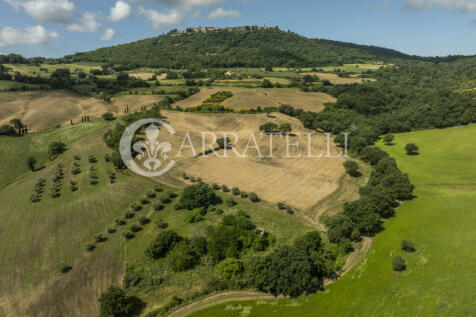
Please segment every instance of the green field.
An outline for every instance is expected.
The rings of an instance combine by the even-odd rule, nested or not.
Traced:
[[[397,135],[393,146],[378,145],[394,156],[403,171],[408,173],[416,187],[414,200],[406,202],[398,209],[396,217],[385,222],[385,230],[377,235],[367,257],[349,273],[317,294],[290,300],[255,301],[223,304],[197,312],[193,316],[376,316],[471,316],[476,314],[474,286],[476,255],[474,248],[476,237],[474,233],[476,226],[476,193],[476,145],[471,139],[476,133],[476,126],[472,126],[418,132]],[[392,258],[399,255],[405,258],[408,269],[402,273],[395,273],[392,268]],[[416,143],[420,148],[420,156],[407,156],[403,148],[409,142]],[[403,239],[414,241],[416,248],[416,253],[404,253],[399,246]]]

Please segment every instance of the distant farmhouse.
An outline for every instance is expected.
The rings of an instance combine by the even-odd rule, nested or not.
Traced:
[[[215,27],[198,27],[188,28],[184,30],[173,29],[168,34],[177,35],[193,33],[205,33],[224,30],[225,31],[240,31],[259,30],[263,30],[270,29],[273,27],[268,27],[265,25],[261,26],[247,26],[227,27],[223,28]],[[279,27],[275,27],[276,29]]]

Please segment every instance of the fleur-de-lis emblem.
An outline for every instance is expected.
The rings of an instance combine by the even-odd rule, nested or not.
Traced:
[[[144,157],[148,158],[143,162],[143,166],[147,168],[150,171],[155,171],[162,166],[160,159],[167,160],[168,158],[167,153],[171,151],[172,147],[169,142],[164,142],[160,143],[158,139],[160,132],[155,124],[150,124],[146,129],[146,136],[147,140],[143,141],[136,142],[133,146],[134,151],[138,153],[137,158],[141,161]]]

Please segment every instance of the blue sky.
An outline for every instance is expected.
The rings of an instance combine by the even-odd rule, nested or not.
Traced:
[[[285,30],[290,29],[295,32],[313,38],[321,38],[382,46],[399,50],[406,53],[429,56],[455,54],[476,55],[476,0],[299,0],[290,1],[272,0],[0,0],[0,53],[18,53],[28,57],[35,56],[56,57],[106,46],[130,42],[164,33],[173,28],[183,29],[192,26],[276,25]]]

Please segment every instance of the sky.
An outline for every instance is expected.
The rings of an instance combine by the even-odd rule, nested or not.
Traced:
[[[476,55],[476,0],[295,0],[291,1],[277,0],[0,0],[0,53],[15,53],[27,56],[59,57],[102,47],[131,42],[165,33],[174,28],[181,29],[197,26],[219,26],[261,25],[276,26],[312,38],[320,38],[386,47],[421,56]]]

